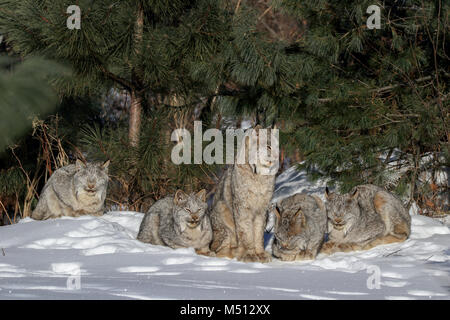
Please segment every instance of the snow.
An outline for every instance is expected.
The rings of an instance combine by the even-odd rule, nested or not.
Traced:
[[[412,233],[410,239],[402,243],[379,246],[367,251],[347,253],[336,253],[330,256],[320,254],[315,261],[282,262],[275,259],[268,264],[239,262],[235,260],[214,258],[196,255],[193,249],[173,249],[145,244],[135,240],[143,214],[135,212],[110,212],[101,217],[62,218],[57,220],[37,221],[27,218],[17,224],[0,228],[0,299],[246,299],[450,299],[450,219],[439,220],[417,215],[412,215]],[[278,201],[294,193],[303,192],[323,197],[325,181],[310,182],[304,173],[290,169],[278,177],[273,201]],[[271,235],[267,233],[267,250],[270,250]]]

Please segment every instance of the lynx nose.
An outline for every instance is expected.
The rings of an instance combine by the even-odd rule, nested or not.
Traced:
[[[95,187],[95,183],[88,183],[88,188],[90,189],[94,189]]]
[[[340,224],[342,222],[342,218],[336,218],[335,221],[336,223]]]
[[[281,242],[281,247],[285,249],[289,248],[288,247],[288,243],[286,242]]]

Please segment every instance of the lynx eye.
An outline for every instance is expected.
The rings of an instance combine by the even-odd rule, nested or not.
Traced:
[[[192,214],[191,210],[187,208],[185,208],[185,212],[186,211],[191,214]]]

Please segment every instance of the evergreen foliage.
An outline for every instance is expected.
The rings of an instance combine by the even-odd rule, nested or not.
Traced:
[[[225,39],[228,28],[227,21],[228,17],[220,2],[211,0],[185,1],[146,0],[120,1],[103,0],[97,1],[82,0],[76,3],[81,9],[81,29],[69,30],[65,24],[70,15],[65,12],[74,1],[60,0],[41,0],[9,1],[5,0],[0,2],[0,28],[6,31],[9,41],[15,50],[24,56],[39,53],[48,58],[70,64],[74,71],[74,76],[70,82],[61,82],[59,87],[66,94],[76,94],[88,92],[95,92],[97,88],[121,87],[139,95],[146,94],[179,95],[190,98],[202,88],[208,87],[206,79],[194,82],[190,75],[199,63],[206,62],[218,53],[218,49]],[[136,25],[140,10],[143,10],[143,24],[141,32]]]
[[[346,191],[357,184],[370,183],[387,186],[392,182],[387,171],[390,156],[396,152],[397,171],[403,167],[407,168],[395,185],[399,189],[408,190],[413,199],[419,196],[416,183],[421,172],[420,159],[431,152],[433,160],[432,171],[449,165],[449,51],[449,3],[445,1],[420,1],[414,0],[392,1],[310,1],[282,0],[277,2],[280,8],[302,21],[307,21],[307,31],[290,49],[299,59],[302,80],[296,95],[299,100],[292,131],[295,141],[306,157],[305,168],[330,176]],[[366,9],[375,4],[381,8],[381,29],[368,29]],[[428,181],[428,185],[435,181]]]
[[[187,164],[175,165],[171,160],[171,154],[174,143],[164,143],[166,139],[170,141],[171,132],[176,128],[171,120],[176,114],[172,109],[161,109],[151,116],[145,116],[142,127],[141,140],[138,149],[128,147],[126,127],[117,123],[107,123],[102,129],[99,125],[86,126],[82,129],[80,143],[81,149],[88,159],[100,161],[111,159],[111,180],[107,197],[107,208],[118,208],[146,212],[152,203],[169,194],[174,194],[178,188],[190,192],[198,191],[203,188],[212,189],[217,180],[215,173],[219,166],[202,164]]]
[[[22,63],[15,61],[10,57],[0,56],[0,90],[1,94],[0,103],[0,152],[3,152],[7,146],[31,128],[33,118],[37,116],[45,116],[56,108],[58,100],[55,92],[49,83],[50,77],[61,74],[63,70],[58,65],[53,62],[37,58],[28,59]]]
[[[344,1],[326,0],[273,0],[272,6],[297,19],[303,30],[292,41],[265,34],[258,26],[261,15],[251,6],[254,1],[181,0],[77,1],[82,13],[80,30],[69,30],[66,25],[68,6],[75,4],[67,0],[0,0],[0,33],[5,34],[9,45],[23,57],[39,55],[73,69],[72,78],[60,78],[52,83],[62,97],[66,108],[78,103],[81,96],[96,102],[108,92],[125,92],[131,101],[122,105],[127,117],[111,121],[92,109],[83,117],[84,110],[77,110],[67,117],[71,154],[93,160],[112,159],[113,184],[107,201],[139,210],[177,188],[194,189],[213,186],[216,167],[203,165],[174,166],[170,160],[170,134],[173,129],[190,126],[195,119],[201,119],[207,127],[224,128],[224,119],[240,119],[244,116],[255,118],[254,124],[268,126],[278,123],[281,127],[281,145],[288,155],[300,150],[305,160],[303,166],[314,176],[328,176],[345,192],[357,184],[372,183],[392,189],[424,203],[437,194],[434,173],[449,165],[450,152],[449,147],[449,3],[441,0]],[[375,4],[381,8],[381,29],[368,29],[366,8]],[[43,79],[53,67],[32,68]],[[23,83],[42,83],[28,75]],[[432,172],[432,178],[426,181],[421,178],[424,172]],[[81,123],[79,119],[86,119],[87,125]],[[23,98],[11,92],[11,97]],[[50,91],[38,90],[41,95]],[[8,85],[15,85],[8,77]]]

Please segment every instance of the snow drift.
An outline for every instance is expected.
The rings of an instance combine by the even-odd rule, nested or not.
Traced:
[[[135,240],[143,214],[134,212],[110,212],[101,217],[89,216],[42,221],[35,221],[28,218],[15,225],[0,228],[0,299],[237,299],[450,299],[450,230],[447,223],[416,215],[412,217],[412,235],[405,243],[380,246],[367,251],[334,254],[330,256],[320,254],[315,261],[293,262],[282,262],[275,259],[267,264],[239,262],[235,260],[197,256],[192,249],[173,249],[141,243]],[[274,200],[279,200],[293,193],[304,192],[323,196],[323,184],[309,182],[303,172],[289,170],[278,178]],[[270,250],[270,233],[267,237],[267,249]]]

